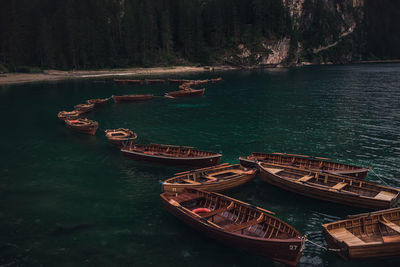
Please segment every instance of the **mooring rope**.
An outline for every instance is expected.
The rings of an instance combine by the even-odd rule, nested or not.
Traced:
[[[307,242],[326,251],[332,251],[337,252],[342,250],[340,249],[334,249],[326,247],[325,247],[314,242],[310,240],[306,237],[305,238],[305,242]]]
[[[389,186],[389,184],[384,181],[370,166],[370,170],[371,170],[374,175],[375,173],[375,177],[376,176],[387,186]]]

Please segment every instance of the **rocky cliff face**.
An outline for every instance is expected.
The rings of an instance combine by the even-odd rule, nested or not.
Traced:
[[[364,0],[282,0],[283,4],[291,18],[292,29],[292,33],[279,39],[262,41],[258,44],[251,47],[241,44],[237,47],[236,53],[225,58],[225,62],[235,65],[246,67],[279,66],[311,64],[347,63],[355,60],[359,60],[359,45],[357,42],[361,33],[360,26],[363,20],[364,14]]]

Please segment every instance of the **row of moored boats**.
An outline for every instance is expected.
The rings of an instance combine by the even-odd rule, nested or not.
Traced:
[[[95,135],[99,125],[97,121],[90,120],[83,117],[89,112],[93,110],[97,106],[101,106],[107,103],[112,98],[115,103],[152,100],[155,96],[152,94],[129,94],[127,95],[114,95],[109,98],[87,100],[86,103],[75,105],[73,111],[60,111],[58,114],[58,118],[66,123],[66,126],[78,132],[91,135]],[[216,78],[201,80],[188,80],[168,79],[169,84],[178,84],[179,90],[166,93],[165,97],[173,98],[178,97],[186,97],[191,96],[204,95],[205,88],[197,89],[192,88],[192,86],[197,86],[209,83],[216,83],[222,81],[221,77]],[[137,134],[128,129],[122,128],[117,129],[112,129],[106,130],[106,137],[113,143],[120,143],[124,142],[125,144],[135,140],[137,138]],[[160,79],[130,80],[113,79],[116,84],[138,85],[145,84],[164,84],[166,80]]]
[[[276,217],[274,212],[218,193],[242,185],[258,177],[264,182],[291,192],[315,199],[372,210],[373,212],[351,215],[346,219],[321,225],[328,247],[346,260],[354,260],[400,256],[400,208],[396,208],[400,195],[399,189],[374,183],[366,180],[369,168],[334,162],[326,158],[280,153],[255,153],[239,158],[240,164],[219,164],[222,154],[199,150],[193,147],[156,144],[135,144],[137,135],[128,129],[121,128],[114,130],[106,130],[106,135],[110,142],[118,147],[124,156],[134,159],[176,166],[190,166],[191,170],[175,174],[174,177],[161,181],[163,192],[160,196],[165,208],[179,219],[206,235],[228,245],[243,249],[288,265],[296,266],[307,243],[306,236],[289,224]],[[65,118],[67,125],[72,120]]]
[[[262,181],[292,192],[316,199],[377,211],[364,214],[352,215],[347,219],[322,225],[323,234],[331,250],[337,252],[344,260],[354,260],[400,256],[400,210],[397,206],[400,195],[399,189],[365,181],[369,168],[333,162],[328,159],[280,153],[253,153],[248,156],[239,158],[240,164],[233,165],[223,164],[180,173],[162,182],[164,192],[160,196],[167,210],[186,223],[211,237],[221,241],[289,265],[296,265],[300,258],[306,242],[307,238],[292,226],[276,218],[272,212],[217,193],[218,192],[234,188],[250,181],[258,175]],[[186,157],[182,151],[181,158]]]

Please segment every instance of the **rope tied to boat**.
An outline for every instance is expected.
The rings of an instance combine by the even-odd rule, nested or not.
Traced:
[[[371,172],[377,177],[387,186],[389,186],[389,184],[384,181],[374,170],[370,167]]]
[[[315,246],[326,251],[330,251],[337,252],[341,251],[341,249],[335,249],[323,246],[308,239],[306,235],[305,234],[304,239],[305,244],[306,242],[310,243],[310,244]],[[303,245],[303,241],[302,239],[302,243]]]

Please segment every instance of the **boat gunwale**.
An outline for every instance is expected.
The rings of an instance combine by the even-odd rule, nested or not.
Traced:
[[[149,157],[158,158],[169,159],[188,160],[207,159],[215,158],[223,156],[221,154],[217,154],[208,156],[200,157],[172,157],[161,155],[155,155],[147,154],[143,152],[129,150],[125,148],[121,148],[121,152],[144,156]],[[203,150],[202,152],[204,152]]]

